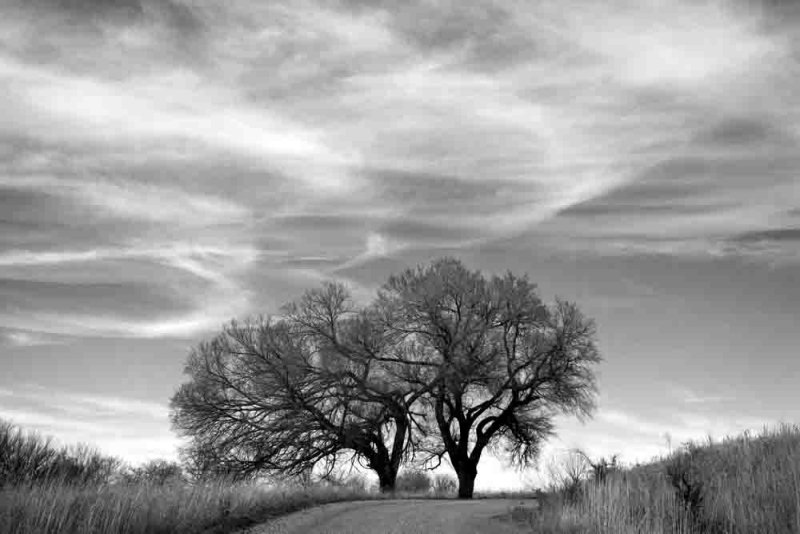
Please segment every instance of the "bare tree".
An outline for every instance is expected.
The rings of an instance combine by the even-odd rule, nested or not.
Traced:
[[[505,451],[514,463],[524,465],[535,459],[544,440],[553,432],[553,417],[558,413],[589,415],[594,407],[595,381],[592,365],[601,361],[594,342],[595,327],[573,304],[558,300],[551,306],[544,305],[526,276],[485,277],[479,272],[469,272],[459,261],[447,258],[391,277],[369,307],[356,308],[341,284],[326,284],[285,308],[283,316],[275,320],[263,319],[243,324],[231,323],[219,336],[192,352],[186,371],[190,378],[173,397],[173,423],[180,431],[191,438],[194,464],[236,474],[271,473],[297,477],[322,464],[329,470],[348,457],[377,472],[382,490],[393,489],[401,462],[421,457],[430,466],[447,456],[459,478],[459,497],[471,499],[479,461],[485,450]]]
[[[487,278],[479,272],[470,272],[457,259],[445,258],[425,267],[411,269],[390,278],[379,294],[377,313],[396,344],[405,344],[407,350],[395,352],[392,363],[414,369],[408,375],[423,383],[426,394],[419,402],[433,414],[438,433],[428,433],[424,442],[432,461],[447,455],[459,478],[459,498],[472,498],[478,464],[483,452],[488,449],[507,452],[513,463],[524,465],[536,458],[543,442],[554,430],[553,416],[559,412],[587,416],[593,411],[596,388],[592,366],[600,361],[593,322],[582,315],[576,305],[558,299],[553,306],[545,306],[527,277],[516,277],[511,272],[502,277]]]
[[[401,461],[414,453],[412,427],[415,418],[409,409],[421,392],[415,392],[408,381],[394,380],[391,364],[377,364],[393,346],[391,336],[363,310],[356,309],[342,285],[326,283],[321,289],[310,291],[297,303],[287,306],[281,319],[261,319],[242,324],[234,322],[210,342],[202,343],[191,353],[185,372],[191,379],[180,387],[172,399],[173,426],[192,440],[188,451],[195,466],[245,477],[260,473],[299,477],[321,464],[328,472],[348,457],[377,473],[381,490],[393,490]]]

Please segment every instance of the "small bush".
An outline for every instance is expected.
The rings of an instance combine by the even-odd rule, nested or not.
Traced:
[[[588,468],[588,464],[586,455],[580,451],[575,450],[569,452],[559,460],[553,460],[548,467],[548,470],[551,482],[551,491],[558,493],[563,500],[570,503],[575,502],[579,499],[581,491],[583,487],[583,483],[587,476]]]
[[[458,484],[456,479],[453,476],[444,474],[437,474],[433,481],[433,489],[436,494],[451,494],[456,492]]]
[[[432,482],[428,473],[421,470],[410,470],[399,473],[396,482],[396,490],[400,491],[416,493],[428,492],[431,488]]]
[[[304,485],[309,487],[321,483],[340,488],[347,488],[356,491],[367,491],[370,485],[368,480],[362,475],[358,474],[332,473],[328,473],[315,482],[310,477],[308,482]]]
[[[704,503],[704,484],[701,473],[698,472],[697,465],[693,463],[693,456],[697,455],[700,450],[688,443],[685,452],[678,453],[667,461],[665,469],[667,477],[675,491],[675,495],[678,502],[691,516],[693,523],[698,524]]]
[[[605,483],[609,477],[619,470],[618,455],[612,455],[610,459],[603,457],[596,461],[593,461],[587,457],[587,461],[591,470],[590,477],[595,483]]]
[[[139,467],[129,468],[122,473],[122,479],[125,483],[160,485],[181,483],[187,480],[179,463],[158,459],[146,463]]]
[[[346,478],[344,482],[344,487],[348,488],[355,491],[365,492],[369,490],[370,486],[369,482],[364,476],[358,475],[353,475]]]

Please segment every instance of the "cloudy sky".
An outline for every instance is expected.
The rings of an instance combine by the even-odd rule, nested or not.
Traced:
[[[800,5],[790,0],[438,1],[378,1],[2,0],[0,39],[0,416],[70,442],[87,441],[133,462],[176,453],[166,409],[190,348],[232,318],[270,312],[326,278],[341,280],[364,299],[391,273],[448,254],[487,272],[528,272],[548,300],[556,295],[577,301],[597,322],[602,353],[600,409],[591,423],[563,420],[551,451],[579,445],[594,454],[620,453],[628,462],[647,458],[683,441],[799,420],[800,327]],[[479,475],[478,486],[516,484],[518,474]]]

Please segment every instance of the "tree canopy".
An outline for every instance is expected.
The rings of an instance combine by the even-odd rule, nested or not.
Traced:
[[[434,466],[446,458],[459,476],[459,497],[471,498],[480,458],[485,450],[506,454],[511,461],[523,465],[535,459],[544,440],[554,432],[553,417],[562,412],[586,417],[593,411],[596,388],[593,366],[599,362],[594,325],[574,304],[561,300],[545,305],[527,276],[488,276],[468,270],[458,259],[446,258],[391,276],[372,302],[358,307],[341,284],[327,283],[284,308],[280,317],[230,323],[212,340],[201,344],[191,353],[186,370],[189,379],[172,397],[173,425],[192,440],[188,451],[196,466],[246,476],[258,473],[298,476],[322,464],[327,470],[349,458],[377,473],[382,490],[393,489],[401,462],[413,462]]]
[[[430,377],[422,400],[433,414],[438,432],[428,436],[427,449],[434,458],[447,455],[459,478],[459,497],[471,497],[481,454],[489,448],[508,453],[513,463],[526,464],[535,459],[543,442],[553,431],[553,416],[559,412],[587,416],[594,409],[595,379],[592,366],[600,361],[593,322],[584,317],[576,305],[560,300],[551,306],[544,306],[528,276],[518,277],[510,273],[489,278],[468,270],[457,260],[448,258],[390,277],[379,295],[378,306],[382,311],[387,330],[418,347]],[[420,361],[408,361],[407,366],[420,366]]]
[[[262,474],[300,476],[322,463],[329,470],[348,457],[375,471],[384,490],[393,488],[401,460],[413,452],[412,415],[410,408],[416,394],[401,381],[393,382],[390,366],[373,365],[373,360],[387,350],[390,339],[354,307],[343,285],[331,283],[306,293],[299,302],[286,306],[280,319],[261,318],[244,323],[231,322],[212,341],[202,343],[191,353],[185,372],[191,379],[180,387],[172,399],[172,421],[178,430],[192,439],[186,453],[200,472],[210,471],[239,476]]]

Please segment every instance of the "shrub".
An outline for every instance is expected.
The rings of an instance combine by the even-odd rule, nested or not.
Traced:
[[[95,484],[108,482],[115,473],[120,469],[121,463],[118,459],[108,457],[85,445],[69,447],[56,447],[50,438],[44,438],[33,432],[26,432],[12,423],[0,421],[0,487],[56,481],[62,484],[69,485]]]
[[[430,476],[427,472],[420,470],[411,470],[407,471],[404,471],[399,474],[396,481],[396,490],[415,493],[426,492],[430,490],[432,484]]]
[[[309,487],[321,483],[339,488],[345,488],[357,491],[367,491],[370,485],[368,481],[363,475],[357,474],[338,472],[328,473],[321,477],[315,483],[312,477],[308,477],[306,482],[302,485]]]
[[[358,475],[353,475],[348,477],[344,481],[344,487],[348,488],[355,491],[364,492],[368,491],[370,485],[368,481],[364,476]]]
[[[433,490],[438,494],[449,494],[454,493],[457,489],[457,481],[452,475],[439,474],[435,476],[433,483]]]
[[[587,457],[587,461],[591,470],[590,475],[591,479],[597,483],[605,483],[608,478],[619,470],[618,455],[615,454],[611,456],[610,460],[603,457],[596,461],[593,461]]]
[[[667,461],[665,468],[667,477],[675,492],[676,499],[684,509],[690,513],[693,523],[698,523],[704,503],[704,484],[701,473],[699,473],[697,465],[693,463],[693,457],[699,453],[699,449],[691,444],[687,444],[685,452],[679,452]]]
[[[186,481],[182,467],[178,463],[156,458],[138,467],[130,468],[123,472],[122,476],[122,480],[127,483],[143,483],[155,485],[162,485],[176,483],[180,483]]]
[[[586,478],[588,468],[586,455],[577,449],[569,452],[559,460],[552,460],[548,468],[551,484],[551,490],[559,494],[561,498],[567,502],[576,502],[579,498],[583,486],[583,482]]]

